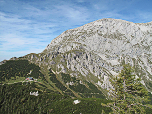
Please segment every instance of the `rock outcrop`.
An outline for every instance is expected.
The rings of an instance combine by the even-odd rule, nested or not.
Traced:
[[[117,75],[122,68],[122,64],[127,63],[135,67],[135,71],[136,75],[142,79],[142,83],[152,92],[152,87],[150,86],[152,78],[152,55],[151,57],[152,51],[152,22],[148,23],[134,23],[116,19],[102,19],[90,23],[80,27],[66,31],[53,40],[51,42],[39,56],[30,55],[29,60],[36,60],[37,64],[42,65],[40,64],[48,65],[48,67],[55,67],[58,72],[64,72],[68,73],[72,76],[83,79],[85,78],[86,80],[91,81],[96,85],[102,87],[103,89],[107,89],[111,87],[109,80],[110,77]]]

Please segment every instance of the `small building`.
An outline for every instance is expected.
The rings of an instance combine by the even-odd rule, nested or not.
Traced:
[[[72,103],[77,104],[81,102],[78,100],[74,100],[74,102]]]
[[[26,79],[26,80],[31,81],[35,80],[34,79],[33,77],[29,77],[27,78]]]
[[[39,95],[38,92],[39,91],[35,92],[30,92],[30,95],[38,96]]]

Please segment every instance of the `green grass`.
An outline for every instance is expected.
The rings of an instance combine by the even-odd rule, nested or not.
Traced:
[[[5,81],[5,83],[9,83],[20,82],[25,81],[25,77],[19,77],[16,79],[11,79],[7,81]]]

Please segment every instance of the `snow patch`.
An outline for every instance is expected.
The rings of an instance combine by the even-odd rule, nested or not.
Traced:
[[[74,100],[74,102],[72,103],[77,104],[81,102],[78,100]]]

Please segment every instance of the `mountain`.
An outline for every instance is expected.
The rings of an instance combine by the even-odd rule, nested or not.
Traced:
[[[42,53],[37,54],[33,53],[27,55],[19,58],[11,58],[11,60],[28,60],[31,64],[33,63],[40,67],[40,71],[44,76],[39,76],[44,78],[49,87],[53,88],[63,94],[67,91],[70,91],[73,96],[80,97],[92,97],[86,93],[92,94],[93,92],[96,97],[102,97],[107,95],[106,90],[110,89],[111,85],[109,79],[114,76],[117,75],[122,68],[122,65],[128,63],[135,68],[135,72],[136,76],[142,79],[142,83],[151,93],[152,89],[152,55],[151,57],[152,49],[152,22],[148,23],[134,23],[122,20],[106,18],[92,22],[77,28],[68,30],[64,32],[60,35],[51,41]],[[102,96],[98,96],[98,94],[102,94]],[[3,61],[3,66],[6,62]]]
[[[101,103],[107,103],[112,101],[108,100],[108,91],[112,86],[109,80],[118,74],[122,68],[123,64],[129,64],[134,68],[136,77],[141,77],[141,83],[148,89],[150,98],[151,100],[148,104],[152,104],[152,96],[150,92],[152,92],[152,55],[151,57],[152,49],[152,22],[146,23],[134,23],[118,19],[110,19],[109,18],[95,21],[74,29],[67,30],[50,42],[44,51],[38,54],[32,53],[18,58],[14,57],[9,60],[7,60],[0,62],[0,112],[11,113],[67,113],[95,113],[97,114],[102,112],[109,113],[112,111],[109,107],[101,106]],[[29,77],[33,77],[35,81],[27,81],[26,78]],[[73,101],[79,98],[79,105],[75,105]],[[150,108],[146,107],[146,112],[147,114],[151,112]],[[31,93],[35,93],[37,90],[38,96],[31,95]]]
[[[36,56],[36,55],[32,54],[28,56],[29,60],[34,62],[39,65],[50,67],[57,73],[68,73],[73,76],[82,80],[84,79],[91,82],[100,87],[107,90],[110,86],[109,80],[110,76],[117,75],[122,68],[122,64],[126,63],[130,63],[135,69],[136,75],[142,79],[142,83],[146,86],[149,91],[152,91],[152,81],[151,83],[152,75],[152,55],[151,57],[152,49],[152,22],[148,23],[134,23],[116,19],[101,19],[82,26],[74,29],[68,30],[64,32],[56,38],[47,46],[43,52]]]

